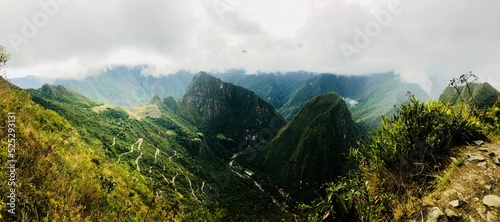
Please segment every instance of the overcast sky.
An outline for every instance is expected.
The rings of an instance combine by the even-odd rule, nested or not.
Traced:
[[[409,81],[419,83],[428,91],[431,87],[431,80],[436,79],[446,80],[472,70],[483,81],[487,81],[500,89],[500,12],[500,1],[496,0],[412,0],[389,1],[385,0],[159,0],[39,0],[32,1],[0,0],[0,42],[11,55],[7,70],[9,76],[38,75],[56,77],[73,77],[91,75],[106,67],[114,65],[150,65],[150,74],[169,74],[181,69],[192,71],[220,71],[233,68],[244,68],[249,73],[275,71],[294,71],[299,70],[345,74],[362,74],[393,71]]]

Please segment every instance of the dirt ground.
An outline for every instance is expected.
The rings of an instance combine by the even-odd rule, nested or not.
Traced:
[[[460,161],[461,164],[452,170],[449,179],[448,183],[424,198],[424,204],[428,207],[422,211],[420,218],[415,221],[483,221],[500,222],[500,206],[496,207],[490,207],[483,203],[483,198],[488,195],[493,195],[500,196],[500,167],[499,162],[495,163],[495,159],[500,157],[500,143],[486,143],[479,146],[475,144],[468,146],[459,147],[454,149],[454,162]],[[431,214],[430,211],[437,211],[437,214],[445,214],[431,220],[426,214]]]

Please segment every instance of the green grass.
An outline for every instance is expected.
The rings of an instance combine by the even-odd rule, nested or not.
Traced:
[[[134,187],[128,183],[139,180],[136,186],[140,187],[140,191],[129,190],[123,197],[143,198],[147,207],[158,201],[151,202],[151,194],[161,191],[166,199],[166,209],[173,209],[170,214],[176,213],[177,217],[187,220],[193,220],[201,215],[211,215],[207,220],[249,221],[266,218],[270,220],[287,217],[273,204],[269,195],[258,190],[252,182],[238,177],[227,168],[227,163],[213,152],[217,144],[215,138],[211,138],[167,107],[161,104],[154,104],[162,114],[156,117],[148,116],[139,120],[131,117],[126,111],[120,108],[105,107],[79,95],[71,100],[71,90],[65,93],[64,88],[59,87],[45,86],[49,89],[57,88],[56,92],[48,90],[32,90],[33,100],[47,108],[55,111],[60,115],[70,121],[87,146],[100,155],[100,159],[112,165],[115,170],[120,169],[122,175],[136,175],[136,179],[120,179],[124,185]],[[132,144],[136,143],[139,138],[143,139],[141,150],[137,151],[137,144],[134,152],[121,156],[119,164],[116,163],[120,155],[129,151]],[[150,213],[149,219],[162,216],[156,210]],[[141,173],[137,172],[135,162],[142,151],[139,163]],[[106,171],[114,178],[118,178],[115,171]],[[156,162],[154,157],[157,149],[161,150]],[[134,210],[137,216],[146,214],[138,210]],[[174,187],[171,180],[177,174]],[[100,108],[100,112],[94,112],[96,106]],[[192,194],[191,186],[193,187],[196,198]],[[116,144],[112,146],[114,136]],[[204,191],[200,190],[204,183]],[[119,179],[113,179],[117,184]],[[192,183],[190,187],[188,177]],[[154,207],[161,207],[157,203]]]

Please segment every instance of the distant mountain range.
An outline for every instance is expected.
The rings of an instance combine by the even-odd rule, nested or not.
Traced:
[[[272,73],[248,75],[242,70],[231,70],[223,73],[211,74],[224,81],[238,85],[253,91],[259,96],[274,106],[288,121],[292,119],[305,102],[315,96],[330,92],[335,92],[344,99],[348,101],[348,106],[356,122],[362,122],[368,127],[373,127],[379,124],[381,115],[387,115],[393,112],[393,106],[406,101],[406,92],[410,91],[419,98],[426,100],[430,97],[418,84],[405,83],[396,75],[392,73],[375,74],[363,76],[346,76],[331,74],[319,74],[304,72]],[[156,77],[141,74],[143,67],[128,68],[124,67],[116,67],[106,71],[99,75],[88,77],[82,80],[56,80],[52,83],[63,85],[93,100],[124,107],[133,107],[149,103],[154,96],[161,98],[172,97],[176,102],[185,94],[192,79],[195,74],[183,71],[175,74]],[[30,87],[38,88],[45,82],[34,77],[19,78],[9,80],[23,88]]]

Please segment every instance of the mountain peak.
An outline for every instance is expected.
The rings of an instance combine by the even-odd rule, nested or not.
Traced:
[[[337,177],[342,175],[347,167],[347,160],[344,154],[348,152],[349,148],[356,145],[356,140],[360,133],[350,114],[345,103],[340,96],[335,93],[327,93],[315,97],[306,102],[297,114],[262,151],[257,153],[255,160],[248,163],[259,171],[263,172],[273,178],[273,183],[295,198],[305,201],[310,201],[323,184],[329,181],[335,181]],[[244,162],[249,159],[249,155],[244,153],[238,159]]]
[[[286,122],[273,106],[258,96],[253,92],[242,87],[225,82],[204,72],[199,72],[193,79],[186,93],[179,103],[179,112],[194,122],[204,124],[222,134],[238,142],[247,141],[247,142],[259,140],[259,130],[268,128],[279,129],[284,126]]]
[[[474,100],[476,104],[475,105],[479,108],[485,108],[493,106],[496,101],[499,96],[500,98],[500,92],[494,88],[487,82],[483,83],[479,83],[473,82],[474,83],[469,83],[467,87],[465,86],[460,86],[456,89],[453,87],[448,87],[444,90],[439,99],[444,102],[455,104],[462,102],[461,97],[468,102]]]

